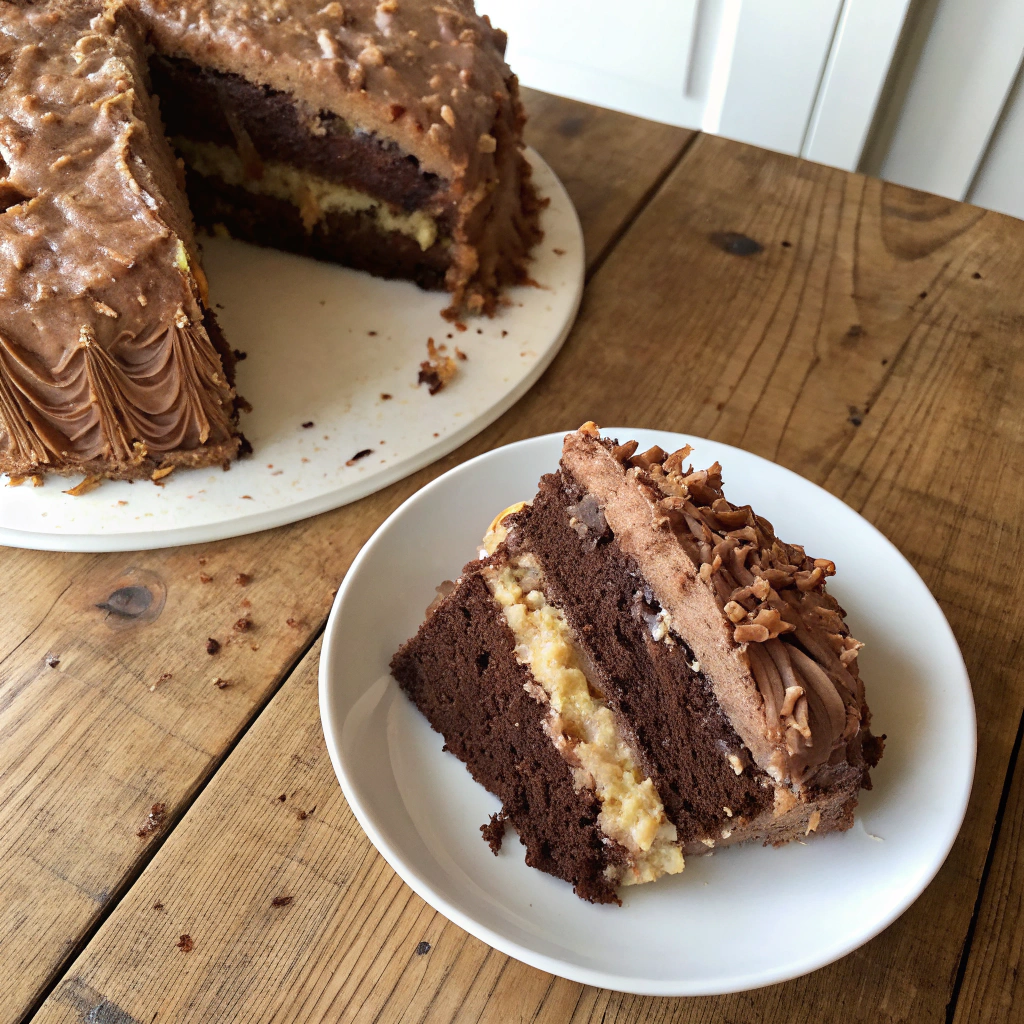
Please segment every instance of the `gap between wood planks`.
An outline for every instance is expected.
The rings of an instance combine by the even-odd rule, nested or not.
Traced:
[[[211,760],[210,769],[181,807],[146,849],[90,925],[70,949],[47,983],[43,986],[19,1020],[19,1024],[28,1024],[36,1015],[43,1004],[65,977],[71,965],[91,942],[203,792],[273,699],[287,682],[324,633],[327,620],[326,616],[311,634],[307,642],[286,667],[277,684],[269,688],[260,702],[218,756]],[[640,215],[685,158],[701,133],[695,132],[682,146],[674,158],[670,160],[622,221],[619,227],[604,245],[585,275],[585,282],[589,283],[621,240],[633,226]]]
[[[974,937],[982,906],[988,879],[997,848],[1003,819],[1014,779],[1015,771],[1024,735],[1024,711],[1022,711],[1014,743],[1010,755],[985,861],[979,883],[974,907],[962,948],[950,997],[946,1009],[946,1023],[953,1023],[972,948]]]
[[[690,139],[684,143],[677,154],[664,168],[637,202],[618,228],[607,241],[585,274],[585,283],[589,283],[602,267],[610,254],[622,239],[632,228],[641,213],[662,188],[669,177],[684,160],[698,139],[702,136],[703,132],[694,132]]]

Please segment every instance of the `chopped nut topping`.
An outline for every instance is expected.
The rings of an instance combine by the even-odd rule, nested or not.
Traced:
[[[451,107],[445,104],[441,106],[440,115],[445,122],[451,127],[455,127],[456,119],[455,114]]]
[[[487,154],[496,152],[497,147],[497,142],[494,136],[488,133],[484,133],[479,136],[477,148],[479,152]]]
[[[64,493],[74,497],[78,497],[88,493],[100,486],[102,479],[98,474],[93,476],[88,476],[77,485],[63,492]]]

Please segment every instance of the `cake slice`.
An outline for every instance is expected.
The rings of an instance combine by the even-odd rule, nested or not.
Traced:
[[[147,18],[155,50],[151,71],[170,137],[188,166],[188,191],[198,224],[246,240],[340,262],[381,276],[407,278],[426,288],[447,289],[452,296],[449,314],[494,312],[502,286],[524,281],[529,250],[539,237],[537,199],[522,150],[523,113],[516,79],[503,60],[505,36],[474,12],[472,0],[136,0]]]
[[[243,441],[236,430],[236,398],[232,385],[233,359],[206,307],[206,290],[176,160],[162,133],[158,112],[147,89],[142,28],[126,4],[69,1],[29,6],[0,2],[0,251],[0,471],[15,478],[48,472],[131,479],[165,473],[174,467],[222,464],[236,455]]]
[[[502,811],[482,830],[496,853],[507,820],[527,847],[527,863],[571,882],[579,896],[595,902],[618,902],[617,888],[680,871],[687,856],[750,840],[775,844],[850,828],[859,792],[882,752],[882,739],[873,737],[856,659],[859,648],[824,583],[835,567],[777,539],[769,522],[723,497],[720,466],[697,472],[685,465],[689,448],[670,454],[656,448],[638,455],[636,442],[619,445],[588,424],[566,438],[559,472],[543,477],[535,500],[499,514],[485,540],[485,550],[433,604],[422,627],[392,660],[393,675],[476,779],[502,800]]]

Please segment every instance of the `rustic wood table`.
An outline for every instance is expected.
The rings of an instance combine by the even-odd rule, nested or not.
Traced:
[[[1022,1018],[1024,765],[1017,764],[1024,704],[1024,536],[1024,224],[1004,216],[757,149],[533,93],[528,138],[560,175],[577,205],[587,241],[588,284],[579,321],[559,357],[534,389],[497,423],[441,462],[363,501],[287,528],[207,546],[136,554],[70,555],[0,549],[0,1023],[70,1021],[112,1024],[244,1021],[572,1022],[1005,1021]],[[738,445],[790,467],[841,497],[892,538],[926,580],[953,624],[973,681],[979,716],[979,767],[966,823],[945,866],[919,901],[881,936],[837,963],[792,983],[721,998],[653,999],[615,994],[556,979],[501,955],[446,921],[406,888],[371,846],[346,805],[324,748],[315,693],[319,638],[336,589],[356,552],[387,514],[428,480],[473,455],[530,435],[574,428],[587,419],[685,431]],[[144,567],[166,583],[166,606],[154,622],[114,631],[98,608],[128,566]],[[242,635],[231,628],[246,613],[254,627]],[[779,897],[800,899],[798,878]],[[218,655],[206,654],[207,637],[222,641]]]

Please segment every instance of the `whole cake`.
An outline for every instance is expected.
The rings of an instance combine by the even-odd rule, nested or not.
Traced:
[[[539,236],[538,203],[522,151],[523,115],[515,79],[503,60],[504,36],[475,14],[471,0],[52,0],[36,3],[0,1],[0,295],[0,471],[15,478],[48,472],[122,478],[164,475],[178,465],[225,464],[245,446],[238,431],[233,352],[222,339],[210,312],[191,219],[204,227],[451,292],[449,314],[494,312],[503,286],[525,279],[528,252]]]
[[[618,902],[618,886],[645,882],[683,870],[683,856],[751,840],[774,844],[850,828],[860,789],[870,787],[869,770],[881,756],[883,738],[873,737],[857,661],[859,649],[825,583],[835,566],[777,538],[769,521],[723,497],[720,466],[698,471],[686,465],[689,448],[671,453],[603,439],[593,423],[566,437],[559,472],[544,477],[534,501],[501,512],[488,532],[481,558],[468,564],[455,584],[443,585],[420,630],[392,659],[392,674],[476,779],[501,799],[503,809],[481,831],[497,853],[507,820],[526,847],[527,863],[571,882],[579,896],[595,902]]]

